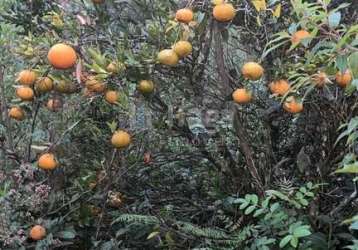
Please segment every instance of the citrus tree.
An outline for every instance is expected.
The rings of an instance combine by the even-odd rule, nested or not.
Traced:
[[[237,1],[93,0],[35,0],[23,1],[5,0],[0,3],[0,91],[1,108],[0,141],[0,249],[290,249],[358,249],[354,233],[357,228],[357,150],[358,24],[358,2],[325,0],[310,1],[246,0]]]

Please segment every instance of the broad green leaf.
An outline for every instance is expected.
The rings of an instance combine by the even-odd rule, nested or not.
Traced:
[[[335,173],[346,173],[357,174],[358,172],[358,162],[355,162],[355,163],[347,165],[346,165],[342,168],[335,171]]]
[[[255,210],[256,206],[252,205],[253,206],[249,206],[245,211],[244,214],[247,215],[251,213]]]
[[[348,58],[348,64],[350,69],[352,73],[354,78],[357,79],[358,79],[358,52],[355,52],[351,54]]]
[[[292,235],[288,235],[286,236],[280,241],[279,246],[280,248],[284,248],[291,240],[293,236]]]
[[[341,18],[341,13],[339,12],[331,12],[328,17],[328,23],[329,27],[334,28],[335,28],[339,25]]]
[[[292,236],[290,243],[292,247],[296,248],[298,245],[298,238],[294,236]]]
[[[297,228],[293,231],[293,235],[298,238],[309,236],[312,233],[309,230],[309,226],[301,226]]]

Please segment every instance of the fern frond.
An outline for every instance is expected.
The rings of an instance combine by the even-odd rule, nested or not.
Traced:
[[[160,222],[157,218],[153,216],[149,216],[132,214],[123,214],[118,217],[112,222],[112,225],[120,222],[125,223],[134,223],[151,224],[159,224]]]

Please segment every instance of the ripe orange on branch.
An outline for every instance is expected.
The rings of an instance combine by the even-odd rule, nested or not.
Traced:
[[[41,240],[45,238],[46,234],[46,230],[43,226],[39,225],[35,225],[35,226],[31,228],[30,233],[29,235],[32,240]]]
[[[23,85],[29,85],[29,86],[33,85],[36,80],[36,73],[34,71],[30,70],[24,70],[20,72],[17,79],[18,82]]]
[[[39,159],[38,160],[38,167],[45,170],[51,170],[55,169],[58,165],[57,160],[56,162],[55,156],[51,153],[46,153],[42,155],[41,155]]]
[[[131,142],[131,136],[125,131],[121,130],[117,130],[113,135],[111,139],[111,141],[112,145],[116,148],[124,148],[128,146]]]
[[[311,36],[309,32],[305,30],[300,30],[296,31],[291,37],[291,41],[293,45],[294,44],[295,45],[299,43],[303,40],[309,38]]]
[[[336,79],[336,81],[339,86],[344,88],[350,84],[352,80],[352,75],[349,69],[346,69],[343,73],[339,71],[337,72],[335,77]]]
[[[42,93],[48,92],[52,90],[54,86],[53,83],[52,79],[48,77],[42,77],[36,82],[35,86],[36,90]]]
[[[235,17],[236,11],[232,4],[228,3],[223,3],[215,6],[213,10],[213,15],[216,20],[220,22],[226,22],[230,21]]]
[[[244,64],[241,70],[242,74],[244,77],[244,78],[252,80],[257,80],[261,78],[264,72],[264,71],[263,67],[259,64],[255,62],[249,62]]]
[[[174,43],[173,49],[176,54],[181,58],[188,56],[192,51],[192,46],[190,42],[186,41],[180,41],[175,44]]]
[[[105,95],[105,99],[108,103],[113,104],[117,103],[119,96],[118,92],[113,90],[110,90],[106,92]]]
[[[60,43],[51,47],[51,48],[48,53],[48,59],[51,64],[54,68],[61,69],[67,69],[73,67],[76,62],[77,58],[76,52],[75,51],[71,46],[61,43]]]
[[[23,111],[20,107],[13,107],[9,110],[8,114],[10,118],[20,121],[24,119],[25,115]]]
[[[29,101],[33,100],[34,96],[34,92],[32,88],[25,86],[21,86],[23,87],[18,87],[16,90],[16,96],[20,98],[23,101]]]
[[[149,80],[141,80],[138,86],[138,90],[143,94],[148,94],[152,92],[153,92],[154,88],[154,84],[153,81]]]
[[[270,91],[274,94],[283,96],[284,95],[288,92],[290,88],[290,84],[285,80],[281,79],[281,80],[274,81],[269,84],[269,87]]]
[[[158,61],[162,64],[169,66],[173,66],[177,65],[179,61],[179,57],[178,56],[174,51],[175,50],[169,49],[164,49],[158,53]]]
[[[299,113],[303,111],[303,104],[302,102],[298,102],[293,96],[287,98],[283,105],[284,110],[285,110],[290,113],[294,114]]]
[[[175,17],[178,22],[187,23],[191,22],[193,19],[194,15],[192,10],[187,8],[182,8],[184,9],[179,9],[176,13]]]
[[[241,104],[249,103],[252,99],[252,95],[250,91],[249,91],[244,88],[238,88],[240,89],[236,89],[232,94],[232,97],[234,101],[235,102]]]

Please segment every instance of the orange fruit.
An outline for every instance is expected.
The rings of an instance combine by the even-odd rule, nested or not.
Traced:
[[[352,75],[349,69],[346,69],[343,73],[339,71],[337,72],[335,77],[336,81],[339,86],[344,88],[350,84],[352,80]]]
[[[35,226],[31,228],[30,233],[30,235],[29,235],[32,240],[41,240],[45,238],[46,234],[46,230],[43,226],[39,225],[35,225]]]
[[[226,1],[223,0],[213,0],[211,1],[213,5],[217,5],[222,4]]]
[[[25,115],[23,110],[19,107],[13,107],[9,110],[8,115],[9,117],[16,120],[20,121],[24,119]]]
[[[111,142],[114,147],[119,148],[124,148],[128,146],[131,142],[131,136],[125,131],[121,130],[117,130],[113,135],[111,139]]]
[[[310,33],[308,31],[304,30],[299,30],[297,31],[291,36],[291,40],[292,44],[296,45],[297,44],[301,42],[301,41],[310,37]]]
[[[50,111],[55,112],[62,108],[62,104],[63,105],[61,100],[57,98],[53,98],[55,99],[49,99],[46,105],[46,106]]]
[[[143,94],[148,94],[152,92],[153,92],[154,88],[154,84],[153,81],[149,80],[141,80],[138,86],[138,90]]]
[[[112,104],[116,104],[118,100],[119,96],[118,92],[113,90],[108,90],[110,91],[106,91],[105,95],[105,99],[108,103]]]
[[[33,85],[36,80],[36,73],[34,71],[30,70],[24,70],[20,72],[17,79],[18,82],[23,85],[29,85],[29,86]]]
[[[58,165],[57,161],[56,160],[54,155],[50,153],[46,153],[42,155],[41,155],[39,159],[38,160],[38,167],[45,170],[51,170],[55,169]]]
[[[257,80],[261,78],[264,72],[264,71],[263,67],[259,64],[255,62],[249,62],[244,64],[241,70],[242,74],[243,74],[244,78],[252,80]]]
[[[104,92],[106,88],[106,84],[97,79],[93,76],[91,76],[87,78],[89,79],[85,82],[85,84],[88,90],[93,92],[100,93]]]
[[[158,55],[158,61],[162,64],[170,66],[174,66],[178,64],[179,60],[179,59],[178,55],[173,51],[175,50],[169,49],[165,49],[161,51],[160,51]]]
[[[274,81],[269,84],[269,88],[272,93],[278,95],[284,96],[289,90],[290,88],[290,83],[289,85],[288,81],[282,79],[280,80]]]
[[[42,77],[36,82],[35,86],[36,90],[42,93],[48,92],[52,90],[54,86],[53,83],[52,79],[48,77]]]
[[[176,19],[178,22],[187,23],[191,22],[193,19],[194,15],[192,10],[187,8],[182,8],[184,9],[179,9],[176,13]]]
[[[192,46],[190,42],[186,41],[180,41],[175,44],[174,43],[173,49],[176,54],[181,58],[188,56],[192,51]]]
[[[124,64],[120,62],[119,63],[115,62],[111,62],[106,68],[107,71],[113,73],[113,74],[117,74],[125,70],[125,68],[126,68]]]
[[[291,96],[287,98],[283,105],[284,110],[285,110],[290,113],[294,114],[299,113],[303,111],[303,103],[301,102],[297,102],[295,98]]]
[[[228,3],[217,4],[213,9],[213,15],[216,20],[220,22],[226,22],[230,21],[235,17],[236,13],[236,11],[232,4]]]
[[[324,86],[326,83],[330,82],[327,75],[325,74],[327,73],[322,72],[318,72],[318,73],[312,76],[312,80],[316,87],[320,88]]]
[[[54,68],[61,69],[67,69],[72,67],[76,63],[77,57],[75,50],[70,46],[65,44],[60,43],[51,47],[51,48],[48,53],[48,59],[51,64]]]
[[[252,100],[252,96],[251,92],[250,92],[244,88],[240,88],[238,89],[237,89],[232,93],[232,97],[234,101],[235,102],[241,104],[248,103]]]
[[[19,87],[16,89],[16,93],[17,97],[18,97],[23,101],[29,101],[33,100],[34,96],[34,92],[32,88],[25,86],[21,87]]]
[[[93,0],[91,1],[95,4],[101,4],[105,2],[105,0]]]

